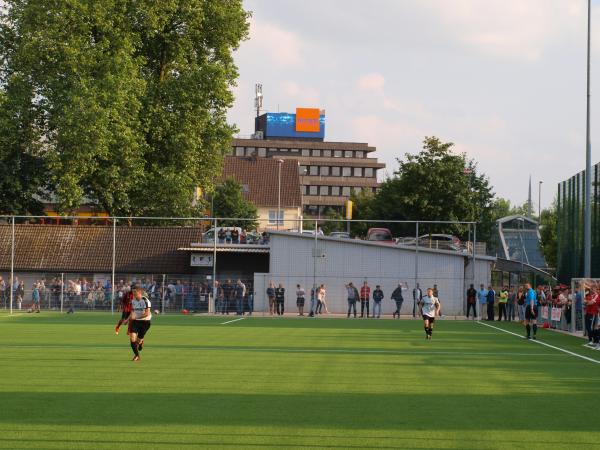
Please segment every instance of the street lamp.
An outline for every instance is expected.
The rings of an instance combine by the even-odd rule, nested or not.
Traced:
[[[538,188],[538,225],[541,224],[541,187],[543,183],[543,181],[539,181]]]
[[[279,230],[279,226],[281,213],[281,169],[282,165],[284,162],[284,160],[280,159],[278,161],[277,159],[278,165],[278,201],[276,229]]]

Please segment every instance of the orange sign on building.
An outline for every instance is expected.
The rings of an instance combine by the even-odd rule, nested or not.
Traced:
[[[296,127],[295,125],[296,132],[320,132],[320,110],[317,108],[296,108]]]

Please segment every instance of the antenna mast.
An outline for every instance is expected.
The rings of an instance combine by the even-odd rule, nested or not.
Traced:
[[[258,117],[260,114],[260,110],[262,107],[263,103],[262,84],[258,83],[256,84],[255,85],[255,100],[256,116]]]

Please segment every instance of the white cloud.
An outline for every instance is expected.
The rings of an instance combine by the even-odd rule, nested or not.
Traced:
[[[366,91],[373,91],[378,93],[382,92],[385,84],[385,78],[379,73],[370,73],[360,77],[357,83],[359,89]]]
[[[532,0],[518,1],[496,0],[470,0],[436,1],[430,0],[419,2],[443,27],[443,33],[474,49],[489,55],[508,59],[532,62],[539,60],[545,49],[564,33],[577,31],[576,21],[585,17],[584,2],[571,2],[563,0]]]
[[[265,62],[261,60],[265,55],[269,58],[271,64],[281,66],[300,67],[305,65],[306,61],[304,54],[301,38],[296,34],[281,27],[274,23],[258,20],[254,17],[250,19],[250,40],[244,44],[245,50],[252,49],[257,58],[261,58],[256,61],[257,65]]]

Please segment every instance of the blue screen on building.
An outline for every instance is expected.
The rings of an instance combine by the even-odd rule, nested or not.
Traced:
[[[324,139],[325,131],[325,115],[320,115],[320,128],[319,132],[296,132],[296,114],[282,113],[266,113],[266,138],[277,137],[300,138],[317,138]]]

